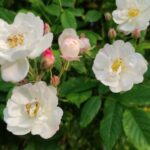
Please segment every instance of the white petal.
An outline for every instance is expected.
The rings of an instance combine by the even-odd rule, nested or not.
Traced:
[[[59,36],[58,40],[59,46],[62,45],[63,42],[65,38],[70,37],[78,38],[78,36],[75,30],[71,28],[66,28],[68,29],[64,29],[61,35]]]
[[[9,116],[16,117],[22,116],[22,110],[23,112],[22,108],[23,110],[22,106],[13,101],[14,100],[9,99],[7,103],[7,109],[8,107],[7,113],[8,111]]]
[[[104,54],[103,52],[99,51],[99,52],[96,56],[95,61],[94,59],[93,71],[104,70],[109,67],[110,61],[109,57]]]
[[[112,92],[114,93],[118,93],[122,91],[121,87],[118,85],[119,86],[111,87],[112,86],[109,87]]]
[[[28,103],[34,98],[35,98],[33,94],[34,94],[33,91],[33,86],[30,82],[29,84],[26,84],[22,86],[16,87],[13,89],[11,99],[16,103],[19,105],[20,103],[20,105],[24,105]]]
[[[112,12],[114,22],[116,22],[118,24],[122,24],[126,22],[127,20],[128,22],[127,10],[115,10],[114,12],[113,10],[113,14]]]
[[[38,40],[34,49],[29,55],[28,57],[32,59],[37,57],[41,55],[47,48],[51,47],[52,42],[53,38],[53,34],[52,33],[48,33],[45,35],[40,39],[39,38],[39,42]]]
[[[126,0],[116,0],[116,4],[119,9],[122,9],[126,7]]]
[[[134,77],[131,73],[125,72],[127,73],[122,73],[121,77],[120,78],[120,82],[119,82],[121,89],[121,91],[127,91],[131,89],[133,87]]]
[[[58,106],[57,108],[51,115],[50,117],[49,115],[49,121],[47,122],[40,122],[40,121],[35,124],[32,129],[31,133],[34,135],[39,134],[42,138],[47,139],[51,137],[56,133],[59,128],[60,123],[63,113],[62,108],[61,110]]]
[[[134,72],[138,74],[143,75],[147,70],[147,63],[145,59],[142,55],[138,53],[134,53],[133,55],[129,56],[124,59],[125,60],[125,64],[128,70],[132,72]]]
[[[36,16],[32,13],[28,13],[26,14],[22,13],[18,13],[15,18],[14,20],[14,24],[17,26],[19,26],[19,29],[23,31],[25,31],[23,30],[27,28],[25,27],[29,27],[33,29],[32,30],[36,31],[33,33],[36,33],[36,36],[39,38],[43,36],[44,30],[44,24],[42,20],[41,21],[40,17]]]
[[[7,63],[2,65],[1,68],[2,79],[5,81],[18,82],[24,79],[26,76],[28,72],[29,68],[29,63],[27,59],[22,59],[11,63]]]
[[[15,126],[9,126],[8,124],[7,129],[7,130],[11,132],[16,135],[24,135],[30,132],[30,128],[22,128]]]

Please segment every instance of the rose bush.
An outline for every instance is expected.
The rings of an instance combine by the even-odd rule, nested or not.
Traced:
[[[150,0],[111,0],[107,1],[91,0],[22,0],[18,1],[12,0],[0,0],[0,64],[1,68],[0,79],[0,150],[104,150],[150,150],[150,69],[149,65],[150,57],[150,33],[149,29],[150,19]]]

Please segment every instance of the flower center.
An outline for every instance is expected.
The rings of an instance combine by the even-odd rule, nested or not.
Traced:
[[[133,18],[139,15],[140,11],[139,9],[135,8],[131,8],[130,10],[129,8],[128,15],[130,18]]]
[[[22,34],[16,34],[14,35],[10,35],[7,39],[7,43],[10,48],[14,48],[20,45],[23,45],[24,43],[24,35]]]
[[[27,114],[31,117],[36,117],[38,113],[40,107],[38,102],[36,100],[35,102],[29,103],[25,105],[25,107]]]
[[[126,68],[124,63],[122,59],[121,58],[117,58],[119,59],[114,60],[112,66],[111,67],[113,72],[117,72],[120,68],[123,70],[127,69]]]

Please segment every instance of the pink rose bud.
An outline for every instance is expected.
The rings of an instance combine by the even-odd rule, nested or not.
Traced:
[[[104,14],[104,16],[106,21],[110,21],[112,18],[112,17],[111,13],[107,12]]]
[[[117,34],[115,29],[114,28],[110,28],[108,32],[108,36],[111,40],[112,39],[116,38]]]
[[[136,39],[140,38],[141,36],[141,30],[139,29],[135,29],[132,33],[132,37]]]
[[[51,29],[49,25],[50,24],[44,23],[44,34],[46,34],[52,31],[51,30]]]
[[[61,35],[60,35],[58,40],[60,51],[62,55],[62,59],[63,58],[68,61],[78,60],[79,59],[80,47],[80,41],[78,36],[75,30],[70,28],[71,29],[65,29]]]
[[[51,84],[56,87],[58,86],[60,82],[60,78],[58,76],[54,75],[51,79]]]
[[[55,58],[51,49],[50,50],[49,48],[45,50],[43,54],[42,61],[41,63],[43,68],[46,69],[48,69],[52,67],[54,63],[55,59]]]
[[[91,47],[89,39],[85,37],[81,37],[83,38],[80,38],[80,47],[81,45],[80,53],[83,53],[90,49]]]

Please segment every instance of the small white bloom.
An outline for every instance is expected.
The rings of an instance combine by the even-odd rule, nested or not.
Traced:
[[[135,84],[141,83],[143,80],[143,75],[147,70],[147,63],[143,56],[141,54],[137,53],[136,53],[134,48],[129,42],[125,43],[121,40],[120,40],[113,42],[113,45],[106,44],[103,49],[100,50],[97,55],[94,61],[93,70],[95,75],[97,79],[103,83],[105,85],[109,86],[111,91],[117,93],[117,92],[126,91],[130,90],[133,86]]]
[[[29,68],[29,63],[27,58],[31,58],[32,59],[39,56],[44,50],[51,46],[52,40],[53,38],[53,34],[51,33],[50,32],[44,35],[44,24],[40,17],[36,17],[34,14],[30,13],[25,14],[21,13],[18,13],[15,18],[13,23],[11,24],[6,23],[4,20],[0,19],[0,59],[1,71],[3,80],[8,81],[16,82],[20,81],[25,78],[28,72]]]
[[[134,31],[136,29],[142,30],[146,30],[149,25],[150,17],[150,0],[116,0],[117,10],[116,9],[113,13],[113,18],[116,23],[119,24],[119,30],[120,30],[126,33],[130,33]]]
[[[60,123],[63,113],[62,109],[56,105],[58,105],[58,98],[56,95],[56,90],[55,88],[51,86],[47,86],[45,82],[38,82],[33,85],[31,84],[27,84],[19,87],[15,87],[12,94],[11,98],[8,100],[7,105],[4,111],[4,119],[7,124],[7,129],[11,132],[16,135],[24,135],[30,132],[34,135],[40,135],[41,137],[46,139],[52,137],[56,132],[59,128]]]
[[[79,59],[80,47],[80,41],[78,36],[75,30],[70,28],[69,29],[65,29],[59,37],[58,41],[60,50],[62,54],[62,57],[67,60],[75,60]]]

